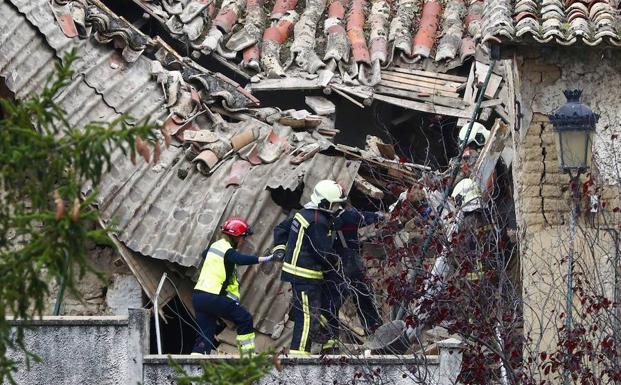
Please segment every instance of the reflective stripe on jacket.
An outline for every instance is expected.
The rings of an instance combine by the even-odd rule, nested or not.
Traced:
[[[305,283],[311,283],[324,278],[324,272],[330,270],[339,260],[332,247],[333,242],[329,235],[332,224],[329,215],[319,210],[305,208],[296,213],[294,217],[286,220],[279,224],[274,230],[274,250],[285,249],[281,279],[288,282]]]
[[[240,297],[239,288],[239,284],[235,272],[235,267],[234,263],[225,263],[225,253],[233,247],[224,239],[220,239],[212,244],[206,254],[198,281],[195,286],[195,290],[200,290],[209,293],[220,295],[226,295],[238,302]]]

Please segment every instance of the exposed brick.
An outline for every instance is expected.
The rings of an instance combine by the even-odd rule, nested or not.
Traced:
[[[566,223],[565,220],[565,213],[563,213],[559,211],[546,211],[545,216],[545,220],[547,220],[547,225],[561,225]]]
[[[544,181],[546,184],[562,186],[567,181],[566,176],[559,171],[550,171],[546,170],[546,172],[544,176]]]
[[[537,187],[541,182],[541,173],[527,173],[521,177],[520,184],[523,186],[532,186]]]
[[[539,124],[534,124],[529,127],[528,133],[522,145],[527,147],[525,148],[540,147],[543,145],[549,145],[554,144],[541,135],[541,128]]]
[[[535,194],[533,196],[529,197],[525,195],[522,195],[522,199],[521,206],[524,212],[542,212],[542,203],[541,198],[538,194],[538,189],[532,188],[527,190],[528,193],[532,193],[534,190]]]
[[[535,161],[540,162],[543,160],[542,149],[539,147],[535,146],[531,146],[529,147],[524,149],[523,152],[523,159],[527,162],[533,162]]]
[[[548,156],[546,154],[546,159],[545,163],[546,171],[547,173],[548,170],[552,172],[557,171],[561,172],[560,171],[560,169],[558,160],[550,160]]]
[[[524,223],[525,223],[527,227],[527,231],[532,231],[530,230],[541,228],[545,223],[544,216],[540,213],[528,213],[523,216]]]
[[[542,190],[541,195],[545,197],[560,197],[561,195],[561,190],[560,186],[556,185],[553,185],[547,184],[543,186],[542,185]]]
[[[570,210],[570,204],[569,200],[560,198],[552,198],[544,197],[544,211],[549,212],[558,212],[562,213],[566,212]]]
[[[539,187],[535,185],[530,185],[528,186],[523,186],[521,190],[520,191],[520,196],[526,199],[529,198],[538,198],[541,196]]]
[[[532,127],[533,123],[539,123],[543,122],[549,124],[549,119],[547,115],[542,113],[534,112],[531,119],[531,125]]]

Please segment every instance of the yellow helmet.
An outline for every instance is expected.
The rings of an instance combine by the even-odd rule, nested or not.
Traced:
[[[459,132],[459,138],[460,142],[466,141],[466,142],[466,146],[474,142],[478,146],[484,146],[490,135],[490,131],[485,128],[481,123],[474,122],[469,136],[466,140],[466,135],[468,128],[469,124],[464,125]]]
[[[316,204],[319,208],[330,208],[331,204],[342,202],[346,200],[343,193],[342,187],[333,180],[320,180],[315,186],[310,198],[312,202]]]
[[[481,194],[480,189],[477,183],[469,178],[467,178],[460,181],[454,188],[451,195],[455,200],[458,206],[462,207],[475,200],[476,199],[481,198]]]

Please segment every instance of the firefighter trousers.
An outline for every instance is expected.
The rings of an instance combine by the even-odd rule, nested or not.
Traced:
[[[322,293],[324,308],[322,314],[326,321],[330,341],[338,338],[339,323],[338,318],[340,309],[344,302],[351,296],[357,311],[360,322],[367,334],[371,334],[383,322],[374,301],[374,294],[370,285],[364,282],[362,277],[357,277],[348,282],[342,279],[334,280],[326,280],[324,283]]]
[[[310,354],[312,342],[316,341],[319,337],[321,306],[321,287],[319,283],[315,284],[301,284],[291,283],[293,295],[290,317],[294,322],[290,352],[292,354],[306,355]]]
[[[244,307],[234,300],[223,295],[218,295],[197,290],[193,290],[192,301],[200,331],[193,346],[192,352],[208,354],[217,347],[215,339],[215,335],[219,334],[223,329],[224,324],[218,320],[220,318],[232,321],[236,325],[238,336],[254,336],[253,320],[251,315]]]

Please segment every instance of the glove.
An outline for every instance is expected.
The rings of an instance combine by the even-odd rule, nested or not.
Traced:
[[[274,262],[283,262],[284,260],[285,250],[279,249],[275,251],[274,252],[272,255]]]
[[[260,264],[268,262],[272,260],[274,256],[273,254],[271,255],[266,256],[262,257],[259,257],[258,260]]]
[[[380,222],[384,222],[389,219],[389,214],[381,211],[378,211],[375,213],[378,217],[378,219]]]

